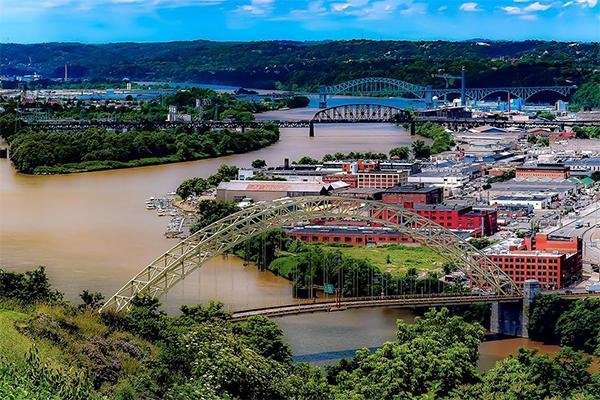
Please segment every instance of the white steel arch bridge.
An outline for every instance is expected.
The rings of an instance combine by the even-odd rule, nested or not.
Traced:
[[[379,77],[369,77],[351,80],[328,86],[324,85],[320,86],[319,95],[319,108],[327,108],[327,99],[336,95],[371,96],[399,96],[405,94],[411,94],[417,98],[424,100],[427,104],[431,104],[434,96],[440,98],[452,94],[459,94],[476,102],[496,93],[508,93],[525,101],[535,94],[547,91],[552,91],[565,97],[578,86],[537,86],[478,88],[464,88],[464,92],[460,89],[435,89],[430,86],[422,86],[396,79]]]
[[[499,296],[513,297],[521,294],[520,288],[489,258],[469,244],[448,230],[430,220],[397,206],[377,202],[337,197],[321,196],[309,196],[283,199],[270,202],[261,202],[226,217],[198,231],[163,254],[138,273],[104,304],[101,310],[113,309],[118,311],[128,309],[133,298],[138,295],[146,295],[158,297],[164,294],[210,258],[228,252],[236,245],[252,237],[276,228],[316,218],[355,219],[373,222],[393,228],[414,238],[456,264],[458,268],[466,274],[472,286],[477,287]]]

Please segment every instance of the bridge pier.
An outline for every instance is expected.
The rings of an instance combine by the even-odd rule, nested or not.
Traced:
[[[427,86],[425,92],[425,98],[426,108],[428,109],[433,108],[433,90],[431,86]]]
[[[522,302],[518,303],[504,303],[496,302],[492,303],[490,322],[490,331],[494,334],[498,334],[528,338],[529,336],[527,327],[529,318],[528,317],[530,307],[541,291],[539,281],[531,279],[524,282],[524,297]]]
[[[326,87],[327,86],[321,85],[319,89],[319,108],[327,108],[327,96],[325,93]]]
[[[311,122],[309,124],[309,137],[314,137],[315,135],[314,128],[314,124],[315,123]]]
[[[412,136],[416,135],[416,125],[415,121],[411,121],[410,124],[410,135]]]

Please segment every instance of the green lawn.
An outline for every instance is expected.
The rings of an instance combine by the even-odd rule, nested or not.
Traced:
[[[368,260],[383,271],[391,273],[393,275],[405,273],[410,268],[416,268],[418,273],[432,271],[441,268],[444,258],[440,256],[428,247],[422,246],[392,245],[381,245],[373,247],[355,246],[348,247],[326,246],[322,246],[328,250],[339,250],[345,255],[355,258]],[[388,254],[390,263],[387,263]]]
[[[24,323],[31,317],[28,314],[16,311],[4,309],[0,309],[0,355],[9,360],[22,361],[34,342],[34,341],[27,336],[20,333],[16,327],[19,323]],[[60,356],[60,351],[56,348],[44,342],[36,341],[36,345],[40,353],[44,357],[50,357],[55,359]]]
[[[0,309],[0,354],[7,359],[22,359],[25,354],[31,345],[31,340],[23,335],[22,335],[16,330],[15,323],[26,320],[28,316],[23,313],[7,310]]]

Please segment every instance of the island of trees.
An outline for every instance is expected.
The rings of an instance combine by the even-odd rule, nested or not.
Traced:
[[[184,129],[144,131],[132,131],[119,133],[102,129],[91,128],[75,132],[56,132],[43,129],[23,129],[10,138],[10,157],[17,170],[24,173],[41,174],[68,173],[168,163],[206,158],[246,152],[259,149],[274,143],[279,140],[279,130],[277,126],[267,124],[260,128],[239,132],[227,130],[219,131],[191,132]]]

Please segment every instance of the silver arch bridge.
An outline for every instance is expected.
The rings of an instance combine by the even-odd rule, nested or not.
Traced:
[[[521,295],[521,289],[491,259],[445,228],[427,219],[397,206],[376,202],[337,197],[319,196],[308,196],[282,199],[270,202],[261,202],[226,217],[204,228],[182,241],[152,262],[131,279],[115,294],[106,302],[102,309],[124,310],[129,308],[132,299],[140,294],[155,297],[163,295],[211,257],[229,252],[236,245],[252,237],[268,231],[276,227],[286,226],[316,218],[353,219],[373,222],[390,227],[414,238],[420,243],[429,247],[453,263],[465,273],[471,285],[499,296]]]
[[[509,93],[513,96],[525,100],[538,93],[546,91],[553,91],[565,97],[573,90],[577,88],[576,86],[537,86],[515,87],[474,88],[442,89],[435,89],[430,86],[424,86],[390,78],[371,77],[352,80],[328,86],[322,85],[319,90],[319,108],[327,108],[327,99],[336,95],[371,96],[399,96],[405,94],[411,94],[417,98],[423,100],[429,105],[433,103],[433,97],[445,97],[450,94],[460,94],[463,102],[468,98],[474,101],[479,101],[495,93]]]

